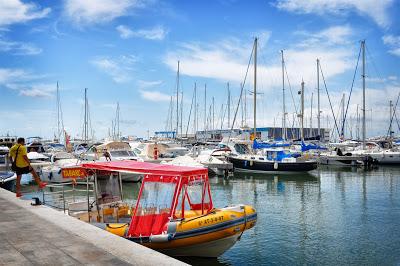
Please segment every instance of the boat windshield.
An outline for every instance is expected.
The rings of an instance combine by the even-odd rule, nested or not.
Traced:
[[[174,216],[176,218],[183,218],[192,216],[196,215],[200,215],[208,212],[211,208],[212,203],[211,203],[209,191],[209,184],[203,179],[193,179],[188,182],[188,184],[184,184],[181,189],[180,193],[178,197],[178,202]]]
[[[114,151],[110,151],[110,154],[114,157],[135,157],[136,155],[133,151],[125,150],[118,150]]]
[[[240,154],[246,154],[250,153],[250,151],[247,145],[245,144],[235,144],[234,147],[237,153]]]
[[[155,177],[151,180],[145,176],[139,195],[139,200],[137,204],[134,216],[132,219],[129,231],[129,235],[134,237],[147,236],[158,234],[161,234],[164,230],[164,225],[168,222],[173,204],[174,196],[177,184],[177,179],[160,176],[159,177]],[[169,179],[169,182],[164,182],[165,179]]]
[[[174,183],[150,182],[146,182],[143,188],[142,194],[139,202],[137,212],[136,210],[136,215],[158,214],[165,213],[169,214],[171,209],[171,205],[173,198],[176,184]]]
[[[118,179],[118,175],[112,174],[110,175],[105,175],[104,182],[98,182],[97,185],[97,191],[98,203],[101,204],[105,204],[115,202],[117,202],[121,200],[121,193]],[[99,178],[103,175],[99,173]]]
[[[174,176],[152,175],[149,174],[144,177],[134,215],[133,215],[128,235],[132,237],[140,237],[161,234],[166,231],[165,225],[172,219],[176,219],[187,218],[201,215],[207,213],[213,208],[208,179],[207,174],[203,174],[187,176]]]

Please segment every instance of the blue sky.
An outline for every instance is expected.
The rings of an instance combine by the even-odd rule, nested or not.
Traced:
[[[343,93],[349,93],[361,39],[367,39],[367,85],[368,135],[385,134],[388,126],[388,100],[395,101],[400,90],[400,2],[395,0],[351,0],[309,1],[305,0],[247,1],[225,0],[214,1],[108,0],[68,0],[62,1],[0,0],[0,93],[2,101],[0,108],[0,134],[10,133],[25,136],[39,135],[49,137],[54,135],[56,123],[56,82],[59,82],[65,129],[73,136],[79,136],[82,131],[84,88],[88,88],[91,122],[96,138],[105,138],[115,115],[116,102],[119,102],[121,111],[121,131],[123,135],[147,136],[147,131],[165,130],[171,95],[175,92],[177,60],[180,60],[181,86],[184,96],[184,129],[186,127],[195,81],[198,85],[199,129],[204,127],[204,84],[207,84],[208,106],[215,97],[215,123],[221,126],[220,111],[227,98],[226,82],[231,84],[232,106],[236,105],[255,36],[259,36],[258,78],[259,82],[258,119],[258,125],[281,125],[282,101],[280,50],[284,49],[286,65],[295,103],[299,105],[298,91],[301,80],[305,81],[306,117],[309,124],[312,91],[314,111],[313,125],[316,126],[316,58],[320,58],[322,67],[336,114]],[[355,117],[357,104],[361,104],[361,73],[358,71],[349,109],[349,125],[346,133],[355,135]],[[331,114],[325,91],[321,89],[322,126],[333,125]],[[292,124],[295,108],[288,89],[286,95],[289,124]],[[251,100],[249,95],[247,124],[252,124]],[[251,90],[252,73],[246,83],[246,89]]]

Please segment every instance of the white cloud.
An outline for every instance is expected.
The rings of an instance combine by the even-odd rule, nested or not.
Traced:
[[[65,0],[65,13],[72,21],[78,25],[94,24],[108,22],[113,20],[118,17],[129,15],[129,14],[133,9],[143,7],[142,1],[134,0],[121,0],[117,1],[113,0]]]
[[[43,97],[50,98],[53,94],[56,89],[56,85],[53,83],[41,83],[41,79],[46,76],[36,74],[23,69],[18,69],[0,68],[0,86],[13,90],[17,91],[21,96],[36,97]]]
[[[124,25],[120,25],[116,27],[116,29],[119,33],[121,38],[126,39],[130,38],[135,37],[143,38],[151,40],[163,40],[168,33],[168,31],[161,26],[156,26],[150,29],[141,29],[134,31]]]
[[[394,54],[392,55],[400,56],[400,36],[389,35],[385,35],[382,37],[383,43],[390,47],[389,53]]]
[[[171,96],[164,93],[158,91],[154,91],[140,90],[141,97],[144,99],[155,102],[163,102],[170,101],[171,97]]]
[[[19,95],[23,96],[39,98],[51,98],[56,90],[56,85],[53,83],[37,83],[30,81],[23,83],[9,83],[5,86],[11,89],[19,91]]]
[[[127,55],[129,56],[109,57],[98,57],[90,61],[97,68],[106,74],[112,77],[113,80],[118,83],[122,83],[130,81],[132,77],[133,66],[137,59],[134,55]]]
[[[49,8],[44,8],[42,9],[37,5],[31,2],[23,2],[19,0],[2,0],[0,3],[0,26],[9,25],[17,23],[23,23],[32,20],[46,17],[50,13],[51,9]]]
[[[307,37],[300,44],[304,46],[308,46],[317,43],[323,43],[326,45],[338,45],[349,44],[349,40],[354,33],[352,28],[348,25],[342,25],[338,26],[332,26],[328,28],[322,30],[318,32],[298,31],[296,34]]]
[[[0,84],[4,84],[3,85],[9,82],[11,82],[15,80],[23,80],[27,79],[30,75],[27,71],[20,69],[14,69],[4,68],[0,68]]]
[[[310,14],[312,13],[320,15],[324,15],[328,14],[339,15],[347,14],[351,11],[355,11],[361,15],[367,16],[371,18],[380,26],[385,28],[389,26],[391,22],[388,12],[389,7],[393,4],[394,0],[381,0],[377,2],[376,0],[320,0],[316,1],[304,0],[277,0],[275,5],[280,9],[295,13],[306,14]]]
[[[38,89],[32,88],[34,89],[30,89],[22,90],[20,91],[20,95],[25,96],[31,97],[46,98],[50,98],[52,97],[52,93],[49,92],[44,90]]]
[[[227,81],[231,80],[238,81],[242,79],[246,69],[246,59],[242,57],[247,53],[249,56],[251,49],[251,44],[246,47],[249,49],[245,49],[232,45],[229,41],[212,45],[196,43],[182,43],[177,51],[169,52],[165,57],[164,61],[172,70],[176,71],[176,63],[179,59],[181,62],[181,73],[185,75],[218,79],[223,81]]]
[[[181,73],[190,76],[216,79],[222,81],[242,82],[244,77],[252,46],[251,40],[247,43],[234,39],[228,39],[214,44],[188,43],[181,44],[177,50],[168,52],[163,61],[168,65],[171,70],[176,71],[176,63],[179,59],[181,63]],[[325,78],[329,78],[345,72],[353,68],[354,64],[353,60],[352,47],[335,45],[339,40],[334,40],[330,42],[326,42],[326,37],[315,40],[315,38],[311,37],[315,41],[300,44],[302,45],[290,47],[285,51],[285,59],[292,85],[300,84],[302,78],[307,83],[315,83],[315,62],[316,58],[320,58],[324,69]],[[280,56],[278,52],[271,54],[269,46],[268,49],[260,49],[258,66],[259,90],[270,90],[281,85],[281,73]],[[317,33],[316,35],[326,35],[329,30]],[[250,71],[250,75],[246,81],[251,82],[252,71]],[[268,58],[268,62],[263,59]]]
[[[13,41],[8,41],[0,39],[0,51],[3,52],[10,52],[15,55],[36,55],[41,53],[42,49],[37,47],[34,45],[30,43],[26,43]]]
[[[152,81],[138,80],[137,83],[140,88],[147,88],[161,85],[164,82],[160,80]]]

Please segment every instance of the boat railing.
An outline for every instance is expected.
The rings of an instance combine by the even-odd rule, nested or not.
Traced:
[[[89,212],[92,208],[95,202],[94,192],[95,192],[95,182],[71,182],[73,181],[56,184],[47,184],[46,189],[42,191],[42,201],[45,205],[61,210],[65,213],[71,214],[71,212]]]

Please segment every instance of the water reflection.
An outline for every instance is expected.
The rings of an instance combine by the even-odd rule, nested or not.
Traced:
[[[400,230],[398,226],[400,218],[400,168],[381,167],[370,171],[362,169],[343,169],[321,168],[308,174],[288,175],[267,175],[247,173],[237,173],[231,179],[211,178],[215,206],[219,207],[237,203],[242,203],[254,205],[259,213],[256,227],[244,234],[241,241],[217,260],[184,259],[189,263],[199,265],[220,263],[229,265],[296,264],[395,264],[400,262]]]

